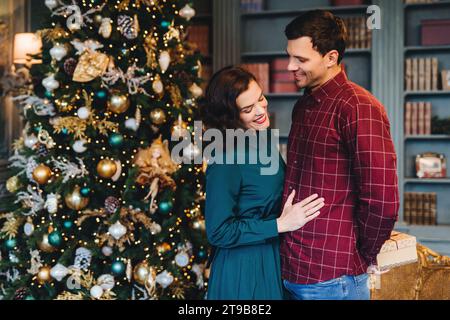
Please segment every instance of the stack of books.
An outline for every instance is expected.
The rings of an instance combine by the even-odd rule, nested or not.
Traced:
[[[366,21],[366,17],[350,17],[346,18],[343,18],[345,24],[347,28],[348,36],[348,41],[347,48],[352,49],[366,49],[371,48],[372,38],[372,34],[371,30],[367,28]]]
[[[264,0],[241,0],[241,10],[244,14],[245,13],[259,12],[264,10]]]
[[[264,93],[268,93],[269,91],[269,63],[249,63],[245,64],[241,64],[241,67],[245,69],[251,73],[255,76]]]
[[[298,92],[298,89],[295,83],[295,80],[292,72],[288,70],[289,58],[275,58],[271,63],[271,72],[270,91],[273,93],[291,93]]]
[[[405,131],[405,135],[432,135],[431,122],[432,108],[430,102],[407,102],[405,106],[405,121],[404,125]]]
[[[438,90],[438,80],[439,76],[438,69],[438,59],[435,57],[429,57],[427,58],[410,58],[406,59],[405,68],[405,90],[410,91],[434,91]]]
[[[404,219],[407,223],[411,224],[420,225],[436,225],[437,207],[437,193],[411,192],[405,192],[404,197]]]
[[[210,55],[210,40],[209,42],[210,29],[208,25],[193,25],[189,27],[188,38],[187,38],[189,42],[193,43],[198,51],[205,57],[209,57]]]

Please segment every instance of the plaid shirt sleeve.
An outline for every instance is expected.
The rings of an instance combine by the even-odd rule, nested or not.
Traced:
[[[347,114],[344,118],[343,133],[345,144],[352,156],[352,162],[358,201],[359,205],[356,211],[355,221],[359,230],[358,246],[360,253],[369,265],[376,264],[376,257],[385,241],[389,238],[398,216],[399,204],[398,182],[396,164],[397,160],[393,143],[391,138],[389,121],[382,105],[376,101],[357,101],[353,103],[347,102]]]

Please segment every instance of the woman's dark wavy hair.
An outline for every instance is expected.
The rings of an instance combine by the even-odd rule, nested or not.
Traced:
[[[237,97],[242,93],[247,90],[251,81],[257,81],[254,75],[240,67],[234,66],[228,66],[214,73],[206,89],[204,100],[200,101],[200,115],[206,129],[218,129],[223,132],[227,129],[233,129],[244,128],[240,120],[240,111],[236,103]]]

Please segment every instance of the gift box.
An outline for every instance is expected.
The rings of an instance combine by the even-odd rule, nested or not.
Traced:
[[[377,263],[380,270],[383,271],[396,267],[408,264],[417,262],[418,258],[416,246],[417,242],[415,237],[410,235],[394,231],[391,234],[390,239],[385,242],[377,256]]]
[[[431,46],[446,45],[450,44],[450,37],[448,36],[450,33],[450,19],[440,19],[436,20],[422,20],[421,25],[421,44],[424,46]]]

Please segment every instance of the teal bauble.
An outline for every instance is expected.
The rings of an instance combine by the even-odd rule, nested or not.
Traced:
[[[101,99],[105,99],[107,95],[107,92],[104,90],[101,90],[97,91],[95,95],[96,95],[97,98]]]
[[[45,97],[50,99],[50,97],[51,99],[53,95],[50,91],[46,91],[44,95]]]
[[[29,295],[24,299],[27,300],[35,300],[35,298],[33,296]]]
[[[172,202],[168,201],[164,201],[159,204],[159,212],[166,214],[170,212],[173,207],[173,206]]]
[[[123,143],[124,138],[123,137],[121,134],[114,133],[110,135],[109,139],[109,143],[112,147],[116,148],[121,146]]]
[[[202,258],[206,257],[206,252],[204,250],[200,250],[198,254],[200,258]]]
[[[73,222],[69,220],[67,220],[63,222],[63,225],[65,229],[71,229],[73,226]]]
[[[90,188],[88,187],[85,187],[81,188],[80,192],[84,197],[88,196],[90,192]]]
[[[161,24],[162,27],[164,28],[168,28],[170,26],[170,22],[166,21],[162,21]]]
[[[61,130],[62,134],[67,135],[68,133],[68,129],[66,128],[64,128]]]
[[[15,248],[17,244],[17,242],[15,238],[11,238],[11,239],[6,240],[5,245],[7,249],[11,250]]]
[[[34,127],[34,131],[37,133],[39,133],[41,131],[42,127],[40,126],[36,126],[38,127]]]
[[[48,240],[49,244],[55,247],[61,245],[63,239],[62,238],[61,234],[57,231],[52,231],[48,236]]]
[[[121,261],[116,261],[112,263],[111,267],[111,271],[113,274],[118,276],[124,273],[125,271],[125,264]]]

